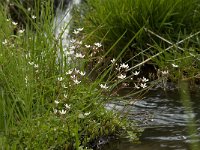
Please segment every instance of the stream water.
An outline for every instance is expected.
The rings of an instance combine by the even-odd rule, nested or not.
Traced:
[[[140,138],[140,144],[131,143],[128,139],[124,138],[116,140],[113,140],[109,142],[102,147],[103,150],[189,150],[192,143],[200,143],[200,91],[199,87],[195,92],[191,92],[191,99],[193,107],[193,112],[188,113],[184,113],[184,108],[181,101],[179,93],[177,89],[173,89],[166,91],[161,90],[157,89],[150,91],[146,98],[141,99],[134,102],[130,105],[126,106],[126,110],[128,113],[130,119],[137,121],[140,127],[144,128],[144,132]],[[124,109],[124,104],[116,103],[112,103],[107,105],[108,109],[115,107],[118,111]],[[188,124],[195,127],[197,131],[193,137],[197,137],[193,140],[192,136],[188,134]],[[192,125],[189,121],[192,117],[195,121]]]

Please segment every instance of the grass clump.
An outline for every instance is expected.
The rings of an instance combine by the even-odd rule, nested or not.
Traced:
[[[67,47],[62,41],[62,36],[55,37],[53,25],[53,9],[51,1],[48,1],[44,7],[40,8],[40,13],[34,13],[38,10],[29,11],[17,3],[18,8],[27,13],[26,15],[28,22],[25,26],[21,26],[12,20],[3,4],[0,5],[0,65],[0,107],[1,115],[0,132],[1,130],[0,140],[2,149],[81,149],[88,149],[85,147],[91,147],[93,142],[102,136],[115,135],[122,130],[136,139],[137,130],[118,114],[113,111],[109,111],[105,109],[105,105],[111,98],[109,96],[118,83],[123,83],[123,79],[116,82],[112,81],[111,65],[94,77],[95,81],[92,79],[91,72],[88,68],[88,62],[91,62],[91,59],[96,59],[96,57],[91,56],[86,46],[83,37],[76,34]],[[96,42],[93,46],[94,49],[102,48],[101,43]],[[94,70],[97,65],[94,65],[91,70]],[[77,31],[81,32],[81,27]]]
[[[199,58],[199,44],[198,40],[200,25],[199,27],[200,13],[199,0],[192,0],[190,1],[182,0],[126,0],[122,1],[118,0],[112,0],[108,1],[104,0],[88,0],[78,12],[83,14],[78,20],[76,14],[74,24],[84,27],[85,34],[91,33],[92,30],[96,33],[91,35],[88,41],[93,41],[97,39],[103,42],[106,49],[112,47],[116,40],[120,40],[109,53],[109,57],[117,57],[128,42],[129,43],[121,59],[131,65],[131,70],[137,69],[149,64],[155,68],[164,71],[168,70],[175,73],[171,77],[171,79],[184,78],[193,78],[198,75],[199,65],[198,56]],[[180,69],[174,69],[173,64],[177,64]],[[143,70],[143,72],[146,72],[146,66]],[[185,64],[192,64],[190,67]],[[154,72],[155,72],[155,69],[150,69]],[[122,35],[124,36],[119,39]]]

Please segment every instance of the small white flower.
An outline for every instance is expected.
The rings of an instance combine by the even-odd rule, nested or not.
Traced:
[[[82,53],[76,53],[75,57],[78,58],[84,58],[86,56],[81,54]]]
[[[8,42],[6,38],[2,43],[4,45],[6,45]]]
[[[84,28],[78,28],[77,31],[83,31]]]
[[[148,82],[150,80],[146,78],[144,76],[142,79],[142,82]]]
[[[71,50],[75,50],[77,48],[74,46],[70,46],[69,49]]]
[[[70,43],[75,43],[76,41],[76,39],[72,39],[71,38]]]
[[[69,106],[71,105],[66,104],[65,103],[65,108],[68,109],[72,108]]]
[[[82,41],[77,41],[76,43],[79,45],[83,44],[82,43]]]
[[[104,84],[100,84],[100,87],[103,89],[108,89],[108,86],[106,84],[102,85]]]
[[[126,77],[126,75],[121,74],[117,77],[120,79],[125,79]]]
[[[178,65],[174,64],[172,64],[172,67],[176,68],[179,67]]]
[[[56,105],[59,104],[59,101],[55,100],[54,102]]]
[[[21,29],[23,30],[19,30],[18,33],[23,34],[25,31],[25,29]]]
[[[75,68],[76,69],[74,69],[77,74],[81,72],[79,70]]]
[[[162,71],[160,72],[164,75],[167,75],[169,73],[167,69],[166,71]]]
[[[36,16],[34,15],[33,14],[32,19],[36,19]]]
[[[132,74],[136,76],[139,75],[140,71],[136,71]]]
[[[61,109],[63,110],[59,111],[59,113],[62,115],[66,114],[66,110]]]
[[[71,51],[66,51],[66,55],[73,55],[74,54],[74,50],[69,50]]]
[[[128,69],[129,67],[129,65],[124,63],[120,65],[120,68]]]
[[[147,87],[146,83],[142,83],[140,85],[142,88],[146,88]]]
[[[76,30],[74,30],[73,33],[75,34],[79,34],[80,31]]]
[[[26,10],[31,11],[31,8],[30,7]]]
[[[94,43],[95,46],[100,47],[103,45],[100,43]]]
[[[111,63],[116,63],[114,62],[116,61],[114,57],[111,61]]]
[[[57,109],[53,109],[54,114],[55,114],[59,111]]]
[[[58,81],[62,81],[63,79],[63,77],[58,77]]]
[[[34,62],[28,62],[29,65],[34,65]]]
[[[5,20],[8,22],[11,20],[9,19]]]
[[[140,89],[140,87],[136,84],[134,83],[136,89]]]
[[[38,64],[34,64],[34,68],[38,68],[40,66]]]
[[[84,116],[86,116],[90,115],[91,112],[86,112],[88,113],[84,113]]]
[[[90,48],[92,46],[88,45],[85,45],[86,48]]]
[[[83,72],[81,71],[79,72],[81,76],[83,76],[87,73],[85,72]]]
[[[66,75],[71,75],[73,71],[74,70],[68,70],[68,72],[66,72]]]
[[[12,23],[15,27],[18,23],[13,21]]]
[[[82,81],[78,81],[76,78],[75,80],[73,80],[75,84],[80,84],[81,82]]]

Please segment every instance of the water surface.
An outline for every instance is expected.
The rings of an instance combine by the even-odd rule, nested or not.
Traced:
[[[128,112],[129,118],[133,120],[137,121],[139,126],[144,128],[144,132],[142,134],[141,139],[140,137],[141,144],[136,144],[132,143],[127,139],[114,140],[103,146],[102,150],[187,150],[191,149],[190,146],[191,143],[200,143],[200,92],[199,88],[194,91],[191,91],[191,100],[193,107],[193,112],[186,113],[181,101],[178,89],[173,89],[165,91],[159,89],[151,90],[149,94],[144,98],[140,100],[134,101],[129,105],[126,105],[126,112]],[[111,109],[111,108],[115,107],[119,111],[124,109],[124,103],[116,102],[108,105],[107,107]],[[195,137],[195,141],[188,133],[188,126],[189,124],[197,129],[196,134],[192,136]],[[192,118],[196,121],[192,123],[188,120]]]

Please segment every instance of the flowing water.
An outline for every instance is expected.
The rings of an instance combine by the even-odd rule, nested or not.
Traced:
[[[166,91],[155,89],[156,90],[151,90],[147,97],[136,101],[129,105],[125,109],[128,114],[130,119],[137,121],[140,127],[144,128],[144,132],[142,134],[141,139],[140,137],[141,144],[136,144],[129,142],[129,140],[125,138],[120,139],[111,141],[103,146],[102,150],[189,150],[191,143],[200,143],[200,91],[199,87],[195,92],[191,92],[191,99],[193,107],[193,112],[188,113],[184,113],[184,108],[181,101],[179,93],[177,89],[173,89]],[[112,103],[108,104],[107,108],[110,109],[115,108],[119,111],[125,108],[123,103]],[[188,124],[189,124],[197,129],[196,134],[192,137],[195,137],[195,141],[188,133]],[[188,120],[192,118],[196,121],[192,125]]]

